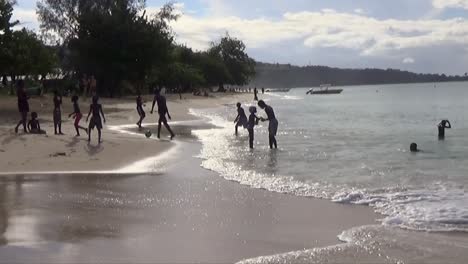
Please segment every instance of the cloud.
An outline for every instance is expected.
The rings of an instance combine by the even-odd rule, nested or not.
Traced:
[[[212,17],[203,17],[183,16],[173,24],[178,40],[197,49],[207,48],[210,42],[218,38],[228,30],[231,35],[243,39],[249,48],[268,48],[270,45],[288,41],[296,41],[308,48],[338,48],[358,51],[363,56],[382,56],[406,49],[428,47],[449,44],[468,45],[468,20],[459,18],[444,20],[431,19],[427,20],[399,20],[391,19],[383,20],[359,14],[339,12],[327,9],[319,12],[296,12],[286,13],[279,19],[258,18],[250,19],[245,19],[234,16]]]
[[[404,64],[413,64],[415,63],[415,59],[414,59],[410,57],[406,57],[408,58],[404,58],[403,61]]]
[[[359,8],[352,10],[355,12],[353,13],[360,14],[366,14],[367,13],[364,9]]]
[[[457,8],[468,9],[468,0],[433,0],[432,3],[434,7],[438,9],[453,8]]]

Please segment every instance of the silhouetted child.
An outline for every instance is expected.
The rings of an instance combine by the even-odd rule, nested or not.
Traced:
[[[53,103],[54,103],[53,117],[54,125],[55,136],[56,135],[58,134],[63,135],[61,128],[62,119],[61,118],[61,112],[62,98],[61,94],[60,96],[56,90],[54,93]]]
[[[159,89],[155,89],[155,95],[151,111],[151,115],[153,113],[155,105],[157,103],[159,115],[158,126],[158,132],[157,137],[160,138],[161,126],[163,124],[169,132],[171,136],[171,141],[175,136],[167,121],[166,116],[171,120],[171,118],[167,105],[166,98],[160,94],[160,90]]]
[[[235,127],[235,134],[237,137],[238,133],[238,127],[242,127],[246,128],[247,126],[247,121],[248,123],[247,117],[243,108],[241,107],[241,103],[237,103],[237,110],[238,114],[235,120],[234,119]]]
[[[27,125],[28,129],[31,134],[46,134],[46,132],[42,130],[41,131],[39,120],[36,118],[38,118],[38,114],[36,112],[32,112],[31,115],[31,119],[28,123]]]
[[[99,98],[97,96],[93,96],[92,103],[90,106],[90,109],[86,120],[88,121],[90,116],[91,115],[92,115],[91,119],[89,123],[88,132],[88,142],[92,141],[91,140],[91,132],[95,127],[98,131],[98,142],[101,143],[101,131],[103,127],[101,118],[101,114],[104,122],[105,124],[106,122],[105,116],[102,109],[102,105],[98,103]]]
[[[268,129],[269,133],[269,141],[270,149],[274,149],[273,148],[277,149],[277,142],[276,137],[278,129],[279,122],[276,118],[273,108],[265,103],[262,99],[258,102],[258,106],[266,112],[267,116],[267,118],[260,118],[262,122],[269,121],[269,125]]]
[[[21,118],[16,127],[15,128],[15,133],[18,133],[19,126],[22,125],[24,130],[24,133],[27,133],[27,115],[29,111],[29,102],[28,104],[29,97],[26,92],[25,89],[25,84],[23,80],[19,80],[17,83],[17,91],[18,109],[20,113]]]
[[[74,126],[77,134],[75,135],[79,138],[80,134],[79,130],[81,129],[85,131],[88,135],[88,129],[85,128],[79,125],[80,121],[81,120],[83,116],[80,109],[78,102],[79,97],[75,95],[76,96],[73,96],[71,100],[73,104],[73,113],[69,114],[69,118],[73,116],[74,120]]]
[[[247,125],[247,129],[249,134],[249,145],[251,149],[253,149],[254,137],[254,128],[258,123],[259,118],[256,115],[256,111],[257,113],[256,107],[252,106],[249,109],[250,114]]]
[[[421,151],[418,149],[418,145],[416,143],[412,143],[410,146],[410,151],[414,153],[419,152]]]
[[[140,94],[139,93],[136,99],[137,111],[140,117],[139,121],[136,123],[141,130],[142,127],[142,122],[146,116],[145,112],[143,108],[143,102]]]
[[[445,137],[445,129],[450,129],[452,128],[451,124],[449,120],[442,120],[440,124],[438,126],[438,133],[439,139],[444,139]]]

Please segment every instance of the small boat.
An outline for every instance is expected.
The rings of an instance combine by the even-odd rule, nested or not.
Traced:
[[[315,89],[313,88],[309,90],[306,94],[314,95],[318,95],[335,94],[341,94],[343,91],[343,89],[330,89],[331,85],[332,84],[324,84],[319,87],[321,88]]]

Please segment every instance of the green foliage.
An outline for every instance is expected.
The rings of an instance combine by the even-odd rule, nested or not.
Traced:
[[[41,75],[45,76],[53,70],[56,64],[56,58],[52,50],[44,45],[37,35],[31,31],[24,29],[14,31],[13,27],[17,25],[20,21],[11,21],[13,10],[13,6],[16,2],[14,1],[0,0],[0,75],[9,75],[13,77],[18,76],[36,76]]]
[[[207,52],[193,52],[190,48],[174,45],[173,40],[173,33],[169,23],[179,17],[172,4],[167,4],[155,15],[149,18],[144,10],[145,0],[42,0],[36,5],[43,33],[61,35],[64,46],[59,53],[63,69],[74,73],[79,76],[86,74],[88,76],[94,75],[98,82],[98,92],[112,96],[131,90],[143,90],[144,83],[189,91],[195,86],[221,86],[226,83],[233,84],[245,84],[254,73],[253,62],[245,52],[245,46],[242,41],[225,36]]]
[[[145,80],[154,67],[160,68],[169,62],[169,52],[173,39],[167,21],[174,18],[169,14],[172,7],[165,7],[159,15],[149,19],[146,14],[140,15],[140,12],[144,6],[144,1],[131,0],[99,1],[73,0],[44,0],[37,5],[42,29],[63,33],[66,38],[65,42],[70,53],[70,62],[75,71],[80,74],[94,75],[98,81],[99,92],[113,96],[120,93],[118,88],[123,81],[129,81],[137,83]],[[60,15],[64,13],[69,15]]]
[[[249,83],[251,77],[255,75],[255,61],[249,57],[245,50],[246,49],[245,45],[242,41],[235,38],[230,37],[227,33],[218,43],[212,43],[212,46],[208,52],[209,55],[216,59],[217,58],[221,59],[225,65],[229,73],[228,77],[230,78],[223,83],[227,83],[237,85],[244,85]]]

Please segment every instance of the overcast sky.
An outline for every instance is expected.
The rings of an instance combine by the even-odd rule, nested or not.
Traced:
[[[218,39],[227,31],[233,36],[244,40],[252,57],[260,61],[286,63],[301,65],[324,65],[336,67],[359,68],[368,67],[405,69],[418,72],[434,72],[452,74],[462,74],[468,71],[468,0],[275,0],[192,0],[177,2],[177,8],[184,14],[173,26],[177,35],[176,40],[197,50],[206,49],[211,41]],[[15,8],[15,17],[23,22],[23,26],[33,29],[39,28],[35,12],[36,0],[18,0],[18,4]],[[154,12],[167,1],[155,0],[147,0],[148,10]]]

